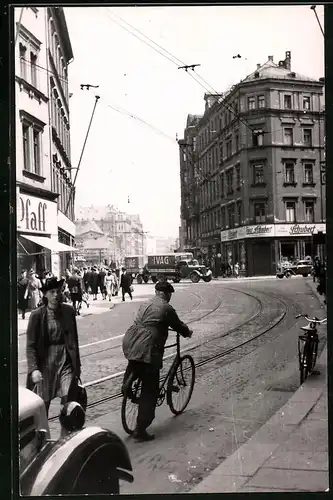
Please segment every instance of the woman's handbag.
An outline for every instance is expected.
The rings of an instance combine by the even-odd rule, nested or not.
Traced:
[[[134,287],[132,286],[130,286],[130,290],[133,294],[134,291]]]
[[[86,411],[87,405],[87,393],[85,388],[82,383],[81,379],[77,377],[74,377],[70,386],[68,394],[68,401],[74,401],[78,403],[82,406],[83,410]]]

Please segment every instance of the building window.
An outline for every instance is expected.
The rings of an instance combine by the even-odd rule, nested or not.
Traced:
[[[254,206],[254,214],[255,222],[256,224],[265,223],[266,221],[266,212],[265,203],[261,202],[259,203],[255,203]]]
[[[35,87],[37,87],[37,56],[33,53],[31,51],[30,56],[30,60],[31,78],[31,84]]]
[[[41,165],[41,150],[40,135],[40,131],[34,129],[33,132],[33,153],[34,151],[33,157],[34,173],[40,175]]]
[[[232,205],[228,206],[228,225],[230,228],[234,227],[234,208],[233,203]]]
[[[220,163],[222,163],[223,159],[223,144],[221,141],[219,144],[219,153]]]
[[[221,173],[220,178],[220,192],[221,198],[224,198],[224,193],[225,189],[224,182],[224,173]]]
[[[240,148],[239,136],[238,132],[235,136],[235,141],[236,151],[238,152]]]
[[[288,184],[294,184],[295,182],[295,166],[293,162],[287,162],[285,165],[285,183]]]
[[[288,146],[292,146],[293,144],[293,129],[291,128],[284,128],[284,144]]]
[[[231,169],[226,172],[227,191],[227,194],[232,194],[233,192],[233,169]]]
[[[236,175],[236,188],[238,191],[241,187],[241,172],[240,165],[236,165],[235,169]]]
[[[312,201],[305,201],[304,206],[305,204],[305,221],[308,222],[314,222],[314,202]]]
[[[313,184],[313,164],[309,163],[305,163],[307,164],[304,164],[304,183],[309,184]]]
[[[27,124],[23,124],[22,126],[23,140],[23,145],[24,165],[24,170],[29,171],[30,171],[30,157],[29,136],[29,127]]]
[[[226,144],[226,150],[227,158],[229,158],[231,156],[232,152],[232,143],[231,139],[229,139]]]
[[[22,79],[27,80],[27,73],[26,56],[27,48],[20,43],[19,47],[20,61],[20,75]]]
[[[261,108],[265,108],[265,96],[263,95],[259,95],[258,98],[258,107]]]
[[[284,95],[284,109],[292,109],[292,99],[291,95]]]
[[[255,185],[259,185],[264,183],[264,166],[259,164],[260,165],[253,165],[253,184]]]
[[[314,202],[312,201],[306,201],[304,202],[305,216],[305,221],[308,222],[314,222]]]
[[[255,97],[248,97],[248,110],[252,110],[256,108],[256,101]]]
[[[293,201],[288,201],[285,203],[286,215],[286,221],[289,222],[296,222],[296,203]]]
[[[303,109],[306,110],[310,110],[310,97],[308,96],[303,96]]]
[[[310,129],[303,129],[303,140],[304,146],[308,147],[312,147],[312,130]]]
[[[252,135],[253,147],[259,147],[263,145],[263,131],[261,130],[254,130]]]
[[[222,229],[224,229],[226,225],[226,212],[225,207],[221,207],[221,225]]]
[[[234,103],[234,109],[236,114],[238,114],[239,110],[239,104],[237,98]]]
[[[237,213],[237,221],[240,226],[242,223],[242,202],[240,201],[238,201],[236,205]]]

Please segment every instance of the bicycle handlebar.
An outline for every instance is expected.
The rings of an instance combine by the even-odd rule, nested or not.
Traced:
[[[322,324],[327,321],[327,318],[320,320],[318,318],[314,317],[315,318],[310,318],[305,314],[300,314],[296,316],[295,319],[297,319],[301,317],[305,318],[308,322],[310,322],[318,324]]]

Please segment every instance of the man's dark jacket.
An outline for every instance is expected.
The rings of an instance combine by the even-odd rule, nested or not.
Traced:
[[[129,290],[132,284],[132,278],[131,274],[125,273],[121,275],[121,278],[120,287],[124,289],[125,290]]]
[[[145,363],[152,364],[160,368],[162,367],[162,363],[165,344],[168,337],[168,328],[171,328],[185,337],[190,336],[190,331],[187,325],[180,320],[174,308],[165,300],[158,296],[152,299],[147,303],[142,305],[139,310],[132,326],[126,332],[123,339],[123,351],[126,359],[130,361],[140,361]]]
[[[47,306],[43,306],[33,311],[32,311],[28,322],[26,350],[27,362],[27,388],[32,389],[34,385],[31,380],[31,373],[35,370],[43,371],[43,369],[48,348]],[[59,319],[64,331],[65,344],[72,363],[74,371],[74,375],[80,377],[81,370],[81,366],[79,350],[78,336],[75,312],[71,305],[61,304],[58,311]]]

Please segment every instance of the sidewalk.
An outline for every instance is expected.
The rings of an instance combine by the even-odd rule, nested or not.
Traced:
[[[327,402],[327,348],[325,347],[317,363],[320,375],[309,377],[282,408],[257,431],[250,439],[223,462],[207,477],[193,489],[190,493],[220,493],[235,492],[239,493],[260,492],[302,492],[326,491],[329,485],[328,460],[328,425]],[[309,280],[308,284],[317,296],[316,288],[317,284]],[[323,298],[318,295],[319,300],[323,303]]]

